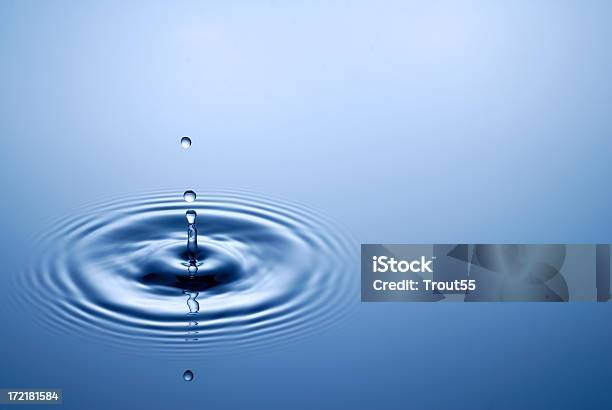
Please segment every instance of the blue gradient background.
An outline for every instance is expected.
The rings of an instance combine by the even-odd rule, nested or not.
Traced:
[[[9,275],[25,268],[32,257],[27,240],[58,215],[69,213],[80,204],[115,194],[169,187],[178,189],[243,188],[304,203],[322,211],[353,232],[356,244],[405,242],[578,243],[612,242],[610,153],[612,146],[612,3],[605,1],[402,1],[303,2],[7,1],[0,2],[0,153],[2,265],[0,269],[0,387],[55,387],[65,389],[65,408],[354,409],[486,409],[609,408],[612,367],[612,311],[609,304],[361,304],[356,293],[352,315],[333,328],[283,348],[250,355],[226,355],[187,362],[150,355],[132,355],[102,344],[47,334],[8,302]],[[191,135],[195,143],[188,155],[177,145],[181,135]],[[198,379],[188,384],[179,378],[185,368],[193,368]]]

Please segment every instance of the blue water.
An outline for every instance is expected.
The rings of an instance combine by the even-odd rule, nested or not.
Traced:
[[[198,200],[187,205],[200,216],[189,225],[184,213],[187,206],[178,193],[169,191],[112,199],[84,209],[60,220],[31,244],[32,260],[28,269],[14,272],[12,303],[42,329],[46,327],[62,335],[83,336],[129,348],[132,352],[190,358],[197,356],[266,348],[279,345],[332,325],[360,295],[353,275],[358,269],[358,250],[342,228],[331,225],[324,216],[301,206],[242,192],[201,193]]]
[[[80,292],[91,279],[78,270],[52,279],[80,279],[81,283],[58,288],[26,281],[42,257],[34,243],[42,243],[64,217],[80,219],[87,207],[106,206],[114,198],[146,199],[161,190],[184,208],[164,218],[160,234],[186,244],[184,191],[192,189],[206,202],[206,193],[236,190],[312,209],[349,233],[354,250],[363,243],[612,243],[610,154],[612,150],[611,5],[606,1],[446,1],[432,2],[392,1],[322,2],[78,2],[7,1],[0,3],[0,155],[2,263],[0,267],[0,387],[62,387],[66,409],[148,408],[270,409],[283,408],[490,409],[609,408],[609,381],[612,374],[612,309],[609,304],[437,304],[421,303],[361,304],[358,295],[341,304],[330,294],[331,306],[345,309],[321,326],[312,315],[301,327],[295,320],[277,343],[256,343],[253,349],[204,349],[208,354],[189,354],[204,316],[206,299],[178,287],[135,280],[127,287],[115,287],[107,313],[121,315],[130,301],[120,298],[124,291],[154,297],[144,289],[167,290],[184,319],[182,340],[174,340],[187,353],[174,355],[159,339],[143,342],[143,348],[115,321],[93,309],[84,321]],[[205,213],[198,209],[198,234],[206,244]],[[194,142],[187,151],[176,144],[184,134]],[[82,258],[66,251],[61,267]],[[182,379],[187,369],[195,373],[192,382]],[[62,236],[53,246],[76,242]],[[358,285],[358,270],[346,272]],[[189,321],[192,308],[203,318]],[[175,309],[154,304],[151,310]],[[129,309],[142,313],[144,304]]]

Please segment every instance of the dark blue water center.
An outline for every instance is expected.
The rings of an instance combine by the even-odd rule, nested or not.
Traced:
[[[237,281],[244,277],[246,273],[239,255],[232,254],[231,250],[210,242],[206,242],[204,237],[199,242],[197,258],[197,270],[194,274],[190,272],[190,256],[184,243],[177,242],[161,248],[148,257],[144,263],[143,269],[143,276],[138,279],[143,283],[149,286],[168,287],[185,290],[217,292],[223,292]]]

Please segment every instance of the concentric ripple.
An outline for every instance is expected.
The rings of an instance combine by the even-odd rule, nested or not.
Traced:
[[[30,269],[17,275],[18,300],[35,309],[42,324],[64,333],[69,331],[126,346],[139,348],[149,347],[174,354],[194,354],[233,348],[257,347],[290,340],[333,323],[357,295],[356,250],[345,234],[322,216],[299,205],[281,202],[242,192],[198,192],[198,200],[186,205],[180,191],[139,195],[96,205],[61,221],[42,237],[37,263]],[[198,216],[199,267],[195,275],[189,275],[186,251],[186,226],[185,210],[196,209]]]

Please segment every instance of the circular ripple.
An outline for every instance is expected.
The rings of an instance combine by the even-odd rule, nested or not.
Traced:
[[[31,269],[17,276],[18,300],[36,309],[43,324],[63,333],[68,331],[140,349],[147,346],[174,354],[193,354],[243,347],[257,347],[290,340],[333,323],[356,296],[356,253],[347,236],[320,215],[299,205],[276,201],[241,192],[199,193],[197,202],[185,204],[180,193],[163,192],[125,198],[90,207],[77,215],[62,220],[42,237],[38,263]],[[186,247],[187,238],[185,212],[188,208],[197,211],[199,255],[197,274],[189,275]]]

